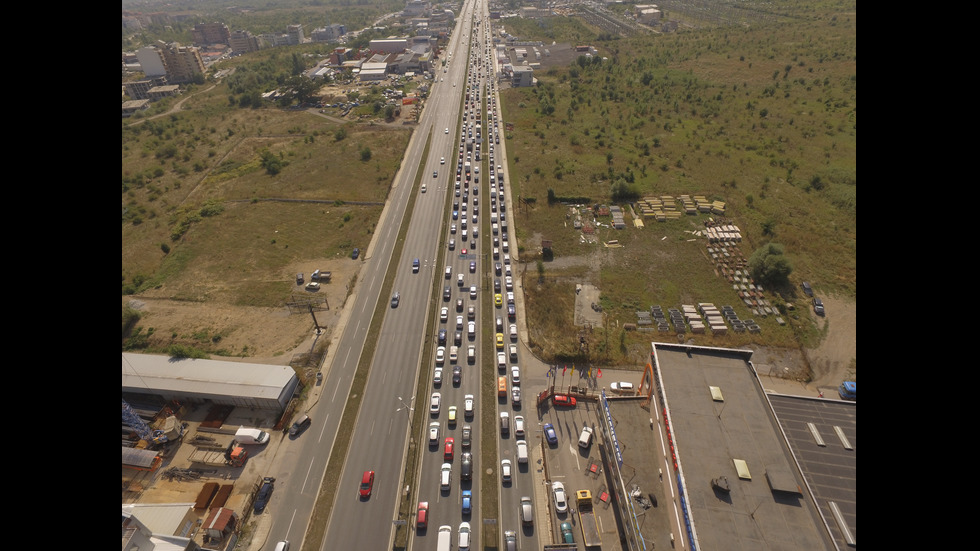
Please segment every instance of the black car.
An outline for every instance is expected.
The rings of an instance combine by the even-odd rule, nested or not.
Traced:
[[[392,308],[396,308],[399,304],[400,300],[400,294],[399,292],[395,292],[392,297],[391,302],[391,306]]]
[[[809,297],[813,297],[813,292],[811,287],[809,283],[807,282],[802,282],[802,288],[805,295]]]
[[[254,505],[254,513],[261,513],[267,505],[271,497],[274,487],[275,478],[271,477],[265,477],[257,495]]]
[[[516,309],[514,305],[510,303],[507,307],[508,317],[510,321],[514,321],[516,317]]]
[[[458,312],[462,312],[464,306],[463,299],[459,298],[461,299],[457,299],[456,304],[456,311]]]
[[[820,298],[814,297],[813,300],[813,306],[814,310],[817,315],[824,316],[825,312],[824,306]]]
[[[443,296],[443,300],[448,302],[451,298],[451,289],[449,286],[445,286]]]
[[[457,365],[453,367],[453,373],[452,380],[454,386],[460,386],[461,382],[462,375],[461,366]]]
[[[357,259],[358,258],[360,253],[360,249],[358,248],[354,248],[352,252],[351,258],[353,259]]]
[[[454,338],[454,343],[456,346],[460,346],[462,341],[462,331],[455,331]]]
[[[440,329],[438,333],[438,345],[440,346],[444,346],[446,345],[447,333],[446,329]]]
[[[501,291],[501,284],[500,279],[494,279],[494,292],[496,293],[500,293]]]

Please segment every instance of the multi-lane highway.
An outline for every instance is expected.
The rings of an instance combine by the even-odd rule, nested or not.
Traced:
[[[386,305],[364,394],[338,484],[336,498],[320,549],[390,549],[403,488],[414,485],[419,502],[429,503],[428,529],[416,528],[414,513],[409,521],[411,549],[435,549],[438,526],[451,525],[455,544],[461,522],[470,522],[474,547],[480,540],[484,518],[497,518],[497,534],[515,530],[524,549],[539,547],[533,525],[522,528],[518,513],[521,496],[535,496],[526,464],[517,462],[513,420],[521,411],[513,405],[513,366],[520,364],[510,352],[512,323],[517,321],[512,298],[508,297],[510,270],[506,204],[500,158],[493,155],[502,148],[493,55],[486,3],[482,0],[466,1],[443,57],[448,63],[437,67],[430,93],[370,248],[364,252],[364,265],[343,333],[335,347],[317,403],[311,411],[314,421],[299,445],[280,459],[286,474],[280,478],[277,492],[284,496],[267,541],[287,540],[297,543],[303,539],[353,379],[378,300]],[[507,395],[495,404],[481,403],[481,385],[496,386],[497,381],[480,381],[480,364],[497,361],[497,342],[483,343],[483,334],[503,333],[504,368],[498,372],[507,378]],[[512,426],[507,436],[496,433],[500,455],[493,465],[481,465],[481,415],[491,414],[498,420],[500,411],[508,411]],[[409,438],[428,440],[430,423],[438,423],[438,442],[425,448],[414,480],[401,480]],[[426,340],[436,340],[440,329],[447,330],[441,385],[431,384],[436,361],[422,354]],[[431,392],[441,393],[439,412],[428,414],[424,435],[409,435],[412,417],[418,408],[429,410]],[[500,511],[480,511],[481,492],[499,492]],[[359,489],[364,471],[376,472],[370,497],[361,497]],[[399,295],[397,306],[382,291],[386,273],[394,272],[393,292]],[[480,472],[489,468],[497,472],[498,485],[480,488]],[[472,480],[462,480],[461,453],[472,453]],[[513,479],[500,485],[500,459],[511,459]],[[440,488],[442,464],[452,465],[449,489]],[[428,381],[429,392],[416,400],[418,376]],[[471,511],[465,515],[462,509],[463,490],[472,492]],[[464,396],[474,396],[474,415],[464,414]],[[463,449],[463,427],[470,427],[471,449]],[[452,458],[446,459],[445,437],[454,438]],[[409,218],[403,244],[397,241],[405,216]],[[526,440],[539,431],[536,422],[529,420]],[[450,407],[458,409],[455,425],[449,422]],[[453,383],[453,366],[459,366],[461,381]],[[449,359],[451,346],[458,346],[458,360]],[[420,170],[424,190],[413,187]],[[398,247],[402,248],[397,266],[391,259]],[[481,324],[488,319],[494,326],[492,332]],[[433,294],[433,279],[440,281]]]

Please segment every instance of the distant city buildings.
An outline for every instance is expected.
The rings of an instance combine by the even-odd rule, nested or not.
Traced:
[[[339,24],[334,24],[316,29],[311,33],[311,40],[314,42],[337,42],[347,31],[345,25]]]

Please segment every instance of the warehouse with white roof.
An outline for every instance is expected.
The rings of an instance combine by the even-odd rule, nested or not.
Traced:
[[[282,413],[298,387],[299,379],[291,366],[258,364],[204,359],[176,359],[163,355],[122,353],[122,393],[125,398],[128,394],[158,397],[166,401],[174,400],[185,404],[206,403],[246,407]]]

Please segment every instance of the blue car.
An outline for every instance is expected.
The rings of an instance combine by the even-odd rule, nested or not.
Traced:
[[[420,262],[418,258],[415,258],[412,263],[413,273],[418,273],[420,268]]]
[[[275,478],[271,477],[265,477],[259,491],[254,504],[254,512],[257,514],[263,512],[271,497],[274,487]]]
[[[471,506],[472,490],[462,490],[462,514],[467,515],[471,514]]]
[[[552,445],[556,445],[558,441],[556,433],[554,428],[551,423],[547,423],[543,427],[546,439],[548,443]]]

